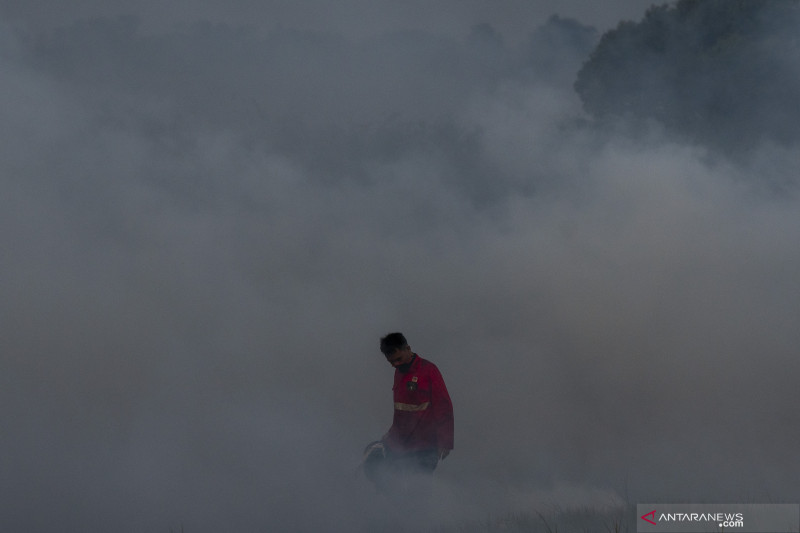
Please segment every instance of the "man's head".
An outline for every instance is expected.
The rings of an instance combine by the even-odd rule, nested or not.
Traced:
[[[402,333],[396,332],[387,335],[380,340],[380,349],[390,364],[396,368],[411,362],[414,356],[408,344],[406,339]]]

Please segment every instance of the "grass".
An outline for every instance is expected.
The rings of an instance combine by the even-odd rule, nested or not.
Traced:
[[[554,508],[544,511],[535,510],[524,513],[515,513],[497,517],[491,517],[483,521],[437,528],[432,531],[438,533],[625,533],[635,533],[635,506],[599,509],[585,507],[567,508]]]

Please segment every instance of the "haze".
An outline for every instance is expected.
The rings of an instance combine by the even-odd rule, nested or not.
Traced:
[[[4,531],[367,531],[401,529],[406,512],[374,494],[356,471],[364,446],[384,433],[391,421],[391,370],[377,349],[380,335],[402,330],[415,351],[438,364],[451,391],[456,419],[455,450],[436,473],[435,524],[447,525],[542,505],[603,505],[651,501],[797,502],[799,420],[797,415],[800,330],[800,207],[797,195],[798,146],[762,140],[743,158],[674,138],[655,122],[642,129],[597,127],[573,89],[576,73],[603,33],[624,19],[639,20],[648,6],[638,1],[592,2],[335,2],[126,2],[66,2],[2,2],[0,32],[0,147],[2,370],[0,374],[0,528]]]

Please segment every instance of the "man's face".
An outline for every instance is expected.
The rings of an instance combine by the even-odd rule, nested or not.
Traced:
[[[410,348],[411,347],[406,346],[405,348],[395,350],[394,352],[386,356],[387,361],[394,367],[397,368],[397,367],[405,364],[410,363],[413,358],[413,353]]]

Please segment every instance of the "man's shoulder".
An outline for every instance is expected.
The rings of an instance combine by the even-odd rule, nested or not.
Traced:
[[[416,354],[416,361],[419,370],[424,371],[434,371],[439,372],[438,367],[432,362],[426,359],[418,355],[420,354]]]

